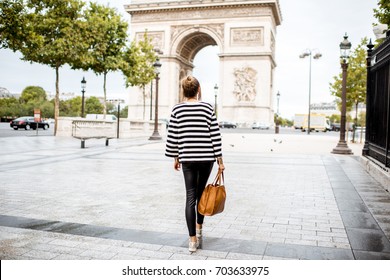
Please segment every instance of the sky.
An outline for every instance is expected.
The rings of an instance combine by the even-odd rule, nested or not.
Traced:
[[[377,7],[377,0],[279,0],[282,16],[282,24],[277,27],[276,42],[276,61],[277,65],[274,80],[274,97],[279,91],[279,112],[282,117],[291,119],[295,113],[307,113],[309,97],[309,58],[300,59],[299,55],[307,49],[322,53],[322,57],[317,60],[312,59],[311,103],[330,102],[334,100],[329,91],[329,83],[333,82],[333,77],[341,72],[339,61],[339,45],[345,33],[347,33],[353,49],[358,45],[363,37],[375,39],[372,29],[372,24],[377,22],[373,15],[373,9]],[[0,49],[0,87],[4,87],[12,93],[21,93],[24,88],[31,85],[41,86],[51,94],[55,94],[55,71],[48,66],[22,61],[20,53],[14,53],[10,50]],[[194,61],[195,66],[194,75],[199,78],[202,85],[202,93],[205,101],[213,102],[214,97],[214,86],[218,81],[218,60],[216,47],[207,47],[198,53]],[[91,72],[72,70],[67,66],[60,68],[60,91],[65,93],[74,92],[81,95],[81,81],[84,75],[87,82],[86,95],[103,96],[103,78]],[[127,100],[129,90],[125,88],[124,78],[120,72],[107,74],[107,98],[119,98]],[[130,17],[125,11],[123,6],[132,2],[128,0],[93,0],[102,4],[106,4],[117,9],[130,24]],[[275,112],[277,111],[276,98],[274,103]]]

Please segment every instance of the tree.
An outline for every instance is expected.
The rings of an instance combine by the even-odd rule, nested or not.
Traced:
[[[21,103],[42,102],[47,100],[47,96],[45,91],[42,87],[36,86],[27,86],[22,92],[20,99],[19,99]]]
[[[3,6],[9,11],[15,9],[11,14],[6,16],[6,20],[2,20],[0,24],[1,31],[5,33],[1,35],[1,45],[11,49],[22,53],[22,59],[28,61],[47,65],[55,69],[56,75],[56,83],[55,110],[54,114],[56,123],[55,128],[54,135],[56,135],[57,127],[57,121],[59,114],[59,70],[63,65],[68,64],[72,65],[77,61],[81,61],[85,54],[86,47],[85,32],[86,21],[83,18],[82,10],[84,3],[79,0],[64,0],[60,1],[48,0],[4,0]],[[8,23],[9,27],[3,27]]]
[[[366,51],[365,49],[368,42],[367,38],[363,38],[358,46],[351,53],[349,60],[348,72],[347,81],[347,88],[346,86],[347,94],[346,103],[347,111],[351,111],[353,105],[357,107],[359,103],[365,102],[366,98],[366,79],[367,75],[366,62]],[[338,76],[333,76],[334,82],[330,84],[330,90],[332,95],[339,98],[338,104],[340,108],[341,106],[342,80],[342,72]]]
[[[124,53],[124,59],[125,63],[122,71],[125,77],[127,87],[132,86],[140,86],[143,91],[143,117],[145,120],[146,100],[145,88],[155,77],[154,67],[153,65],[157,58],[156,52],[155,52],[151,43],[151,39],[149,39],[146,31],[144,34],[143,40],[139,41],[140,42],[133,41],[130,46]]]
[[[60,101],[60,115],[62,116],[73,117],[80,116],[81,114],[81,108],[82,98],[79,96],[78,96],[71,99],[63,101]]]
[[[86,114],[102,114],[104,109],[104,107],[97,97],[92,96],[92,97],[87,98],[85,104],[85,108]]]
[[[383,24],[388,24],[386,25],[390,26],[390,0],[379,0],[378,3],[378,8],[376,9],[374,9],[374,15],[378,20],[379,22]]]
[[[3,118],[7,120],[11,118],[11,119],[17,117],[15,116],[19,116],[18,112],[19,112],[20,107],[19,103],[17,99],[13,97],[9,98],[1,98],[0,101],[0,118]]]
[[[115,9],[107,7],[92,2],[85,13],[85,18],[87,23],[85,32],[88,37],[84,38],[88,43],[89,48],[87,57],[80,60],[74,66],[86,70],[91,70],[98,75],[102,74],[104,78],[103,86],[104,96],[103,106],[104,106],[103,112],[105,115],[107,110],[106,99],[106,94],[107,74],[111,71],[115,71],[121,68],[123,55],[122,54],[126,44],[128,25],[115,10]]]

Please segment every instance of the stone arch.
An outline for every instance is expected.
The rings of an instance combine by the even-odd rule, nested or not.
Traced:
[[[195,57],[199,51],[208,46],[219,46],[219,52],[222,52],[222,44],[221,40],[215,32],[206,27],[190,27],[185,29],[172,40],[172,44],[171,48],[170,53],[175,54],[180,61],[179,82],[187,75],[191,74],[194,67],[193,62]],[[179,84],[179,102],[183,100],[183,96]]]
[[[206,46],[218,46],[219,50],[219,88],[218,115],[221,120],[230,120],[243,125],[249,125],[255,121],[273,123],[273,81],[275,64],[275,48],[276,28],[281,22],[279,0],[252,0],[248,1],[240,0],[235,1],[225,0],[202,1],[198,0],[157,0],[153,1],[141,0],[133,0],[125,8],[131,16],[131,29],[135,39],[147,30],[155,47],[161,49],[164,53],[160,58],[162,65],[159,88],[159,113],[162,118],[169,118],[171,108],[181,100],[179,80],[192,71],[194,67],[193,62],[197,53]],[[140,110],[140,93],[138,89],[131,89],[129,101],[129,118],[138,118]]]

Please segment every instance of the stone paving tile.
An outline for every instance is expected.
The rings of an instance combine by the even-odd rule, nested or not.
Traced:
[[[118,254],[111,258],[111,260],[150,260],[151,258],[139,256],[140,255],[131,255],[119,253],[120,254]]]
[[[22,255],[22,257],[33,258],[33,259],[48,260],[54,259],[56,257],[60,255],[60,253],[51,252],[38,250],[32,249],[34,250],[30,250],[26,253]]]
[[[116,256],[118,254],[115,252],[107,252],[96,250],[89,249],[80,254],[81,257],[88,257],[92,259],[103,260],[109,260]]]
[[[229,252],[226,257],[226,259],[233,260],[259,260],[263,259],[263,255],[259,255],[247,254],[237,253]]]
[[[193,254],[174,254],[168,259],[171,260],[205,260],[210,259],[206,256],[199,255],[195,253]]]
[[[79,255],[63,254],[61,254],[57,256],[51,259],[54,260],[89,260],[92,258],[88,257],[83,257]]]
[[[148,257],[154,259],[169,259],[173,254],[168,252],[154,251],[144,249],[137,253],[137,256],[146,257]]]

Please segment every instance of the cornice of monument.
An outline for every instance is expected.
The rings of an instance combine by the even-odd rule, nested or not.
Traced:
[[[131,0],[131,4],[127,5],[124,5],[125,10],[131,15],[154,13],[165,13],[169,11],[176,11],[180,10],[184,11],[212,9],[231,8],[256,7],[265,7],[263,6],[271,7],[275,18],[276,25],[281,25],[282,17],[280,9],[279,0],[150,0]]]

